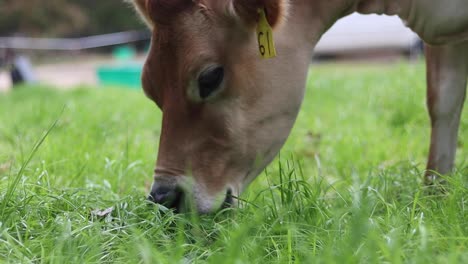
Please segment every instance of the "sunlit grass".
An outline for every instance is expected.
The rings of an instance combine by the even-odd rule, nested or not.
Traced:
[[[7,95],[0,95],[0,261],[15,263],[87,263],[91,262],[162,263],[326,263],[464,263],[468,262],[468,188],[468,162],[466,144],[468,137],[468,112],[465,106],[461,127],[456,172],[450,177],[444,194],[430,195],[421,185],[428,150],[429,126],[425,105],[424,70],[422,65],[397,64],[392,66],[360,65],[329,65],[313,67],[304,104],[293,132],[281,154],[251,186],[242,197],[245,201],[240,209],[230,209],[210,216],[179,215],[147,203],[145,199],[156,155],[161,115],[154,105],[139,92],[116,89],[80,89],[66,92],[40,87],[22,87]],[[112,208],[112,212],[103,216],[94,211]]]

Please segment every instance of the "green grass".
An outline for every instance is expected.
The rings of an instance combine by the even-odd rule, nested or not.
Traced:
[[[0,97],[0,262],[23,263],[323,263],[468,263],[468,128],[468,110],[466,106],[462,118],[456,171],[448,180],[446,194],[429,195],[421,185],[428,148],[429,128],[425,106],[424,69],[422,65],[397,64],[392,66],[360,65],[329,65],[313,67],[304,104],[293,132],[281,154],[249,188],[242,197],[247,202],[241,207],[202,217],[192,214],[178,215],[145,202],[156,155],[161,115],[154,105],[139,92],[116,89],[80,89],[66,92],[40,87],[23,87]],[[112,213],[101,218],[91,211],[113,207]]]

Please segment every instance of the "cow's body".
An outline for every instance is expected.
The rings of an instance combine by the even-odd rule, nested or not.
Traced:
[[[353,12],[357,12],[365,14],[375,14],[398,15],[415,32],[426,42],[427,82],[427,103],[432,126],[430,150],[427,167],[426,182],[430,184],[434,181],[434,171],[443,174],[449,173],[453,167],[457,142],[459,123],[466,92],[468,69],[468,0],[449,0],[445,1],[433,0],[335,0],[327,1],[291,0],[290,20],[305,19],[298,23],[310,27],[304,31],[309,37],[308,41],[313,48],[317,41],[318,32],[322,32],[343,16]],[[278,35],[287,35],[289,26],[285,26],[284,32]],[[304,10],[309,10],[307,15],[303,15]],[[292,37],[288,36],[285,41]]]
[[[145,92],[163,109],[163,125],[154,185],[149,199],[159,203],[171,201],[170,206],[179,207],[181,185],[184,193],[191,193],[199,212],[209,212],[219,207],[227,193],[239,194],[248,184],[274,157],[285,141],[293,125],[302,102],[310,57],[313,49],[323,33],[340,18],[353,12],[398,15],[430,45],[427,49],[428,81],[428,105],[432,123],[431,147],[428,162],[427,183],[435,181],[434,171],[447,174],[453,167],[461,109],[464,101],[468,68],[468,0],[224,0],[134,0],[143,16],[147,18],[154,31],[152,47],[144,71],[143,80]],[[258,16],[257,9],[266,9],[268,21],[275,26],[275,38],[278,56],[270,60],[260,59],[254,25]],[[200,97],[207,81],[215,88],[213,95],[206,98]]]
[[[414,31],[427,43],[426,48],[427,80],[427,103],[432,125],[431,140],[426,177],[426,183],[433,183],[436,175],[432,171],[444,174],[450,172],[453,167],[457,145],[458,130],[466,92],[468,71],[468,0],[447,0],[443,1],[433,0],[384,0],[388,2],[384,6],[394,5],[391,9],[381,13],[386,14],[398,14],[405,22]],[[380,2],[373,0],[364,0],[363,3],[370,2]],[[369,10],[362,10],[358,12],[365,12]]]

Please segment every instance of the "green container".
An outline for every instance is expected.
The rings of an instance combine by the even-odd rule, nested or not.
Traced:
[[[132,59],[136,56],[136,52],[135,49],[129,46],[122,46],[115,48],[112,53],[113,57],[118,60],[125,61],[131,60]]]
[[[124,66],[102,66],[97,69],[97,76],[100,84],[104,86],[116,86],[129,88],[136,89],[141,89],[141,83],[142,65],[126,65]]]

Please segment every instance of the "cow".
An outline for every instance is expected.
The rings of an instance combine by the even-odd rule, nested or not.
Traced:
[[[184,201],[189,200],[198,213],[209,213],[233,204],[233,196],[240,194],[248,185],[274,158],[288,137],[302,103],[309,63],[314,47],[323,33],[340,18],[352,13],[397,15],[425,41],[427,66],[427,100],[432,130],[425,182],[430,185],[438,181],[437,175],[450,173],[453,167],[461,112],[465,98],[468,69],[468,0],[225,0],[131,0],[152,31],[152,42],[142,75],[142,83],[145,93],[162,111],[162,127],[157,161],[149,200],[177,210],[186,210]]]

